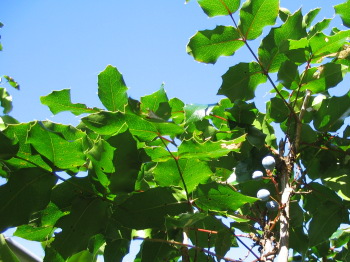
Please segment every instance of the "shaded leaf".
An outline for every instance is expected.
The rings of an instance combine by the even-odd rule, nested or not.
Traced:
[[[240,5],[240,0],[221,0],[223,1],[217,0],[198,0],[199,5],[201,6],[203,10],[209,17],[232,14],[237,11]]]
[[[8,137],[1,131],[0,132],[0,159],[3,160],[7,160],[16,155],[19,149],[19,145],[15,142],[17,141],[12,140]]]
[[[126,132],[119,134],[108,139],[107,141],[111,146],[115,148],[113,159],[113,165],[116,171],[110,175],[110,183],[109,188],[113,193],[120,192],[132,192],[134,189],[136,180],[142,164],[140,153],[137,148],[137,144],[130,132],[126,131]]]
[[[0,235],[0,261],[7,262],[20,262],[20,261],[12,251],[8,245],[7,244],[5,238],[1,233]]]
[[[188,203],[184,196],[183,191],[175,188],[165,187],[156,187],[158,188],[153,188],[141,193],[134,193],[127,200],[117,207],[113,215],[116,220],[120,222],[123,226],[136,229],[155,228],[160,228],[164,227],[165,218],[167,215],[174,216],[188,211]]]
[[[50,200],[51,189],[55,185],[57,178],[52,174],[44,170],[36,168],[30,168],[26,169],[23,169],[13,172],[9,178],[8,182],[4,185],[0,186],[0,232],[1,232],[10,227],[18,226],[22,224],[28,223],[30,217],[34,212],[42,210],[46,207]]]
[[[57,222],[56,226],[62,229],[62,232],[56,234],[55,239],[51,245],[63,258],[67,258],[80,251],[87,249],[90,238],[97,234],[104,232],[109,215],[108,213],[110,204],[97,198],[81,198],[75,200],[72,205],[72,209],[69,215],[63,217]]]
[[[325,91],[329,88],[334,87],[340,83],[348,70],[348,67],[340,64],[328,63],[315,68],[311,68],[307,70],[303,78],[301,83],[302,87],[301,90],[309,89],[313,93],[320,93]]]
[[[214,64],[220,56],[230,56],[234,54],[238,49],[244,45],[240,35],[236,28],[229,26],[218,26],[212,30],[205,30],[197,32],[190,40],[187,47],[187,52],[194,57],[194,59],[200,62],[209,63]],[[209,1],[213,2],[212,0]]]
[[[124,113],[125,107],[128,103],[128,98],[126,92],[128,88],[126,86],[123,78],[120,72],[114,66],[108,65],[98,76],[98,95],[102,103],[108,110],[113,111],[120,111]]]
[[[48,106],[53,114],[57,114],[57,113],[65,111],[69,111],[75,115],[79,115],[85,113],[93,113],[98,112],[101,110],[97,108],[88,108],[86,105],[78,103],[73,104],[71,101],[70,89],[65,89],[58,91],[54,91],[48,95],[46,96],[42,96],[40,99],[41,103]]]
[[[218,92],[218,95],[224,95],[228,97],[233,102],[238,99],[243,100],[249,100],[255,98],[255,90],[259,84],[264,83],[267,79],[262,70],[259,64],[255,62],[249,63],[240,63],[230,68],[222,77],[223,82]]]
[[[130,241],[126,239],[117,239],[106,243],[108,244],[105,247],[103,257],[104,255],[104,260],[105,262],[109,262],[122,261],[123,257],[129,253],[129,251]]]
[[[299,75],[298,66],[294,63],[288,60],[286,60],[281,66],[278,72],[278,82],[279,80],[281,84],[286,87],[289,88],[291,87],[293,82],[299,82]]]
[[[286,120],[289,115],[289,110],[288,108],[282,99],[278,97],[273,97],[267,105],[268,116],[275,122],[278,123],[280,123]]]
[[[278,15],[279,9],[279,0],[247,0],[243,5],[240,10],[240,17],[239,28],[245,39],[249,40],[253,40],[261,35],[264,27],[268,25],[273,25]]]
[[[316,113],[314,121],[314,125],[317,130],[325,132],[327,131],[334,132],[338,130],[343,124],[345,119],[350,115],[350,92],[349,92],[343,96],[337,97],[332,97],[328,99],[324,99],[319,109]]]

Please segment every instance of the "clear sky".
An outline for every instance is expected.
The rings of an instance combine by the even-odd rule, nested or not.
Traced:
[[[215,103],[221,98],[215,95],[221,84],[221,77],[230,66],[242,61],[253,61],[252,57],[246,48],[242,48],[232,57],[220,58],[215,65],[200,64],[186,53],[186,45],[190,38],[197,30],[212,29],[218,24],[231,25],[232,23],[228,17],[207,18],[194,0],[185,6],[184,0],[155,0],[151,1],[139,0],[103,0],[99,1],[83,0],[31,0],[0,0],[0,21],[5,25],[0,31],[3,50],[0,54],[0,75],[6,74],[11,76],[22,86],[20,91],[8,89],[13,96],[14,106],[12,116],[23,122],[48,119],[55,122],[77,125],[79,118],[69,113],[63,113],[53,116],[46,106],[40,104],[39,96],[48,95],[51,91],[70,88],[73,102],[84,103],[91,107],[102,107],[97,96],[97,75],[109,64],[116,66],[123,75],[131,97],[138,99],[142,96],[157,91],[163,82],[169,98],[178,97],[186,103]],[[299,0],[281,0],[281,6],[288,8],[293,12],[303,6],[303,14],[316,7],[323,7],[315,22],[325,17],[330,18],[334,15],[333,5],[344,2],[340,0],[303,1]],[[268,85],[258,86],[256,103],[258,108],[264,111],[264,102],[268,100],[267,92],[272,88]],[[342,23],[338,16],[332,25],[338,26]],[[261,37],[253,42],[252,46],[256,48],[260,43]],[[42,255],[39,249],[34,249],[35,254]]]

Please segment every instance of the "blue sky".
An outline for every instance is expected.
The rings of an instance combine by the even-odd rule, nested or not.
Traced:
[[[5,25],[0,31],[3,50],[0,54],[0,74],[8,74],[21,84],[21,91],[8,89],[13,96],[14,108],[11,115],[23,122],[48,119],[55,122],[76,125],[80,119],[66,112],[53,116],[46,106],[41,105],[39,98],[55,90],[70,88],[73,102],[85,103],[89,106],[103,107],[97,98],[97,75],[109,64],[116,66],[123,75],[131,97],[138,99],[142,96],[157,91],[163,82],[169,97],[178,97],[186,103],[216,103],[221,97],[215,96],[221,84],[221,76],[227,71],[228,67],[242,61],[253,61],[252,57],[246,48],[242,48],[232,57],[220,58],[215,65],[200,64],[186,53],[186,45],[190,38],[197,30],[212,29],[218,24],[231,25],[232,23],[228,17],[207,18],[194,0],[185,6],[184,0],[155,0],[151,1],[139,0],[103,0],[99,1],[83,0],[68,1],[40,0],[1,0],[0,21]],[[316,20],[333,17],[334,11],[332,6],[343,2],[334,0],[320,1],[282,0],[280,5],[294,11],[303,6],[303,14],[316,7],[323,7]],[[270,95],[266,93],[272,88],[268,85],[258,86],[256,104],[264,112],[265,104]],[[259,45],[261,37],[251,44],[255,48]],[[334,21],[334,25],[340,26],[341,22],[338,16]],[[41,255],[37,248],[34,252]]]

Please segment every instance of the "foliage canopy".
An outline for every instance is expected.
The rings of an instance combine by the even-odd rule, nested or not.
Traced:
[[[199,62],[214,63],[222,56],[231,56],[245,45],[255,61],[248,63],[239,63],[230,67],[224,75],[218,93],[227,97],[212,105],[186,104],[176,98],[169,99],[163,88],[138,100],[128,97],[126,84],[117,68],[109,65],[98,75],[98,96],[105,108],[91,108],[81,103],[72,103],[69,89],[54,91],[40,100],[55,114],[68,110],[75,115],[85,114],[77,127],[45,121],[19,123],[8,115],[12,108],[10,95],[4,87],[0,88],[0,98],[3,114],[0,118],[0,175],[8,181],[0,187],[0,233],[10,227],[18,227],[14,235],[30,240],[42,242],[45,247],[45,261],[95,261],[97,254],[103,254],[105,261],[120,261],[128,252],[132,239],[143,239],[141,249],[135,261],[238,261],[225,256],[231,247],[237,247],[242,237],[251,238],[252,246],[246,247],[258,261],[287,261],[289,249],[293,251],[292,261],[350,261],[350,244],[349,210],[350,206],[350,126],[343,125],[350,114],[350,89],[340,96],[331,96],[329,89],[339,87],[350,67],[349,30],[328,29],[331,19],[313,22],[320,9],[314,9],[304,15],[300,9],[293,14],[280,6],[277,0],[248,0],[241,5],[240,0],[197,0],[208,17],[225,16],[234,24],[197,32],[189,41],[187,51]],[[266,113],[260,112],[253,103],[256,87],[268,81],[275,96],[266,102]],[[349,0],[333,7],[347,28],[350,23]],[[268,209],[265,202],[256,198],[258,190],[263,188],[270,191],[270,199],[277,202],[278,210]],[[0,260],[19,261],[0,238]],[[262,167],[262,159],[266,156],[273,156],[277,166],[271,170]],[[256,53],[250,46],[250,42],[262,36],[262,41]],[[258,169],[264,173],[264,179],[254,180],[251,175]],[[284,133],[277,143],[274,128],[279,126]],[[18,84],[9,76],[3,76],[12,87],[19,88]],[[263,30],[278,23],[264,37]],[[228,227],[220,218],[229,218],[231,222]],[[62,173],[68,174],[70,178],[64,180]]]

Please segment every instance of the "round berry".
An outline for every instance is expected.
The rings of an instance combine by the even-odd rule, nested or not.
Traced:
[[[262,172],[258,170],[256,171],[254,171],[252,175],[252,179],[257,180],[261,180],[263,176],[263,172]]]
[[[279,207],[279,204],[275,201],[274,200],[266,202],[266,205],[267,209],[271,210],[272,211],[277,211]]]
[[[257,193],[257,198],[258,198],[263,201],[265,201],[269,200],[270,196],[270,192],[266,189],[260,189]]]
[[[267,157],[264,157],[262,161],[262,165],[263,165],[265,169],[272,170],[274,169],[275,165],[275,161],[274,157],[270,156],[265,156]]]

